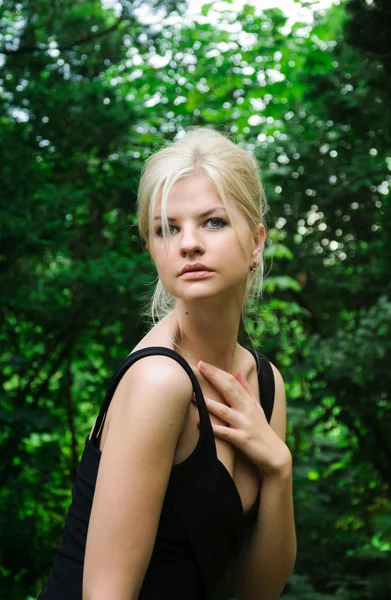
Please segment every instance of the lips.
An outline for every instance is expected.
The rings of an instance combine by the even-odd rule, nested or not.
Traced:
[[[200,263],[197,263],[193,264],[188,264],[184,266],[182,270],[179,274],[179,276],[182,275],[187,272],[200,271],[213,271],[205,265]]]

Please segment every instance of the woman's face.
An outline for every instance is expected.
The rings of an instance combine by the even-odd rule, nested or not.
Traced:
[[[190,300],[237,293],[241,302],[250,266],[254,260],[259,261],[259,254],[252,256],[252,250],[261,244],[260,251],[263,249],[264,229],[261,225],[261,233],[254,237],[244,217],[233,203],[229,204],[235,224],[245,249],[244,254],[236,236],[223,203],[213,185],[208,179],[197,176],[190,176],[177,181],[172,188],[167,203],[167,214],[171,236],[164,240],[161,230],[161,202],[157,203],[153,224],[153,240],[152,255],[162,284],[171,295],[184,300]],[[193,264],[199,262],[213,272],[204,278],[190,279],[179,275],[186,264]],[[206,215],[202,214],[211,211]]]

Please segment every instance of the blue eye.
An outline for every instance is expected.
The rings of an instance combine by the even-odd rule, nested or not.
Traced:
[[[216,221],[223,225],[223,226],[227,225],[227,222],[223,219],[216,217],[214,217],[210,219],[206,222],[212,221]],[[212,229],[216,229],[216,227],[212,227]]]
[[[220,229],[228,225],[228,222],[221,218],[215,217],[213,217],[204,222],[207,223],[213,221],[217,222],[220,226],[216,227],[211,227],[212,230],[216,229]],[[162,228],[160,225],[156,230],[156,234],[157,236],[162,237]],[[178,228],[174,226],[169,224],[169,232],[171,233],[172,228],[176,229]]]

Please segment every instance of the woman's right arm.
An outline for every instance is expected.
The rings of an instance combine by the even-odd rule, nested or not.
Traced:
[[[152,554],[162,507],[173,462],[176,445],[184,426],[193,391],[191,380],[182,366],[169,357],[152,355],[140,359],[127,371],[116,389],[110,409],[110,421],[101,458],[87,536],[83,581],[83,600],[137,600]]]

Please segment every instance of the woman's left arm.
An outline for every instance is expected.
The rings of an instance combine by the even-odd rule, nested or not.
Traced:
[[[242,451],[262,472],[262,481],[258,514],[251,534],[237,556],[230,563],[227,570],[227,577],[235,592],[240,600],[277,600],[282,592],[292,571],[296,557],[296,539],[294,519],[292,483],[292,456],[285,443],[286,431],[286,402],[283,378],[276,367],[271,363],[275,380],[275,396],[272,416],[269,424],[260,405],[253,395],[244,375],[240,372],[235,377],[211,365],[206,370],[200,369],[201,373],[223,394],[228,406],[206,398],[208,409],[226,422],[227,426],[213,425],[214,434],[232,443]]]
[[[292,483],[292,460],[289,450],[285,458],[281,457],[281,463],[274,473],[263,476],[260,503],[258,514],[251,536],[234,562],[231,563],[227,571],[227,577],[235,592],[240,600],[274,600],[278,599],[286,584],[293,569],[296,557],[296,538],[294,522],[294,517]],[[275,379],[275,398],[273,412],[270,425],[285,443],[286,419],[286,404],[284,384],[282,376],[275,366],[271,362]]]

